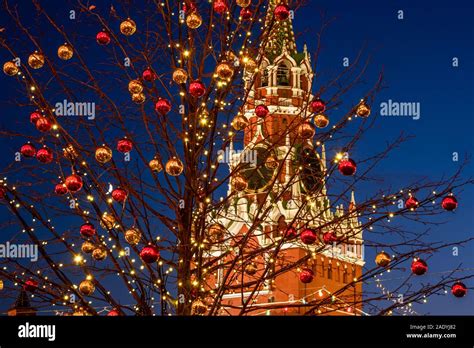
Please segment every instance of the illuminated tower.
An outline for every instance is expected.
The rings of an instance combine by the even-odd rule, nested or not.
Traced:
[[[281,21],[272,21],[276,1],[270,1],[265,25],[270,29],[270,38],[262,50],[258,72],[248,71],[243,75],[246,85],[250,92],[243,112],[250,124],[244,129],[244,152],[235,154],[230,166],[231,172],[238,166],[238,172],[248,185],[220,214],[209,218],[209,224],[220,224],[231,237],[221,249],[215,248],[209,252],[209,257],[218,257],[221,251],[232,249],[232,240],[245,237],[255,220],[256,211],[270,209],[264,221],[259,221],[248,248],[240,253],[251,254],[253,248],[269,247],[269,252],[256,258],[250,262],[237,263],[237,271],[225,282],[235,287],[224,295],[222,315],[239,313],[239,308],[251,294],[250,288],[238,288],[240,284],[260,278],[268,265],[270,277],[253,296],[246,308],[252,307],[251,315],[298,315],[306,312],[305,304],[315,299],[328,300],[315,311],[324,315],[361,314],[362,285],[358,283],[354,286],[350,285],[353,279],[360,277],[364,263],[362,232],[355,209],[354,192],[347,210],[341,205],[331,209],[325,185],[326,159],[324,145],[315,148],[312,139],[304,140],[298,135],[298,127],[303,121],[307,103],[312,100],[311,90],[313,75],[310,58],[305,44],[302,52],[297,52],[291,17]],[[299,235],[304,228],[312,228],[319,233],[319,240],[313,245],[304,245],[298,236],[283,243],[277,257],[272,256],[272,248],[289,230],[292,226]],[[342,241],[324,246],[322,235],[326,232],[325,225]],[[312,282],[306,284],[300,281],[299,275],[302,269],[309,269],[315,274]],[[221,269],[208,282],[208,287],[223,282],[227,269]],[[288,263],[297,261],[309,255],[309,259],[291,271],[279,273]],[[248,150],[256,152],[256,167],[251,163],[242,163]],[[255,108],[263,104],[269,109],[268,115],[263,118],[256,116]],[[234,189],[234,183],[229,186],[229,195]],[[346,286],[347,290],[333,294]],[[269,306],[278,308],[269,310]]]

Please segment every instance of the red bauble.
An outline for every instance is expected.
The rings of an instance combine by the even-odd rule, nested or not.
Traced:
[[[96,40],[98,44],[103,45],[108,45],[110,42],[111,41],[110,36],[107,32],[103,31],[100,31],[96,36]]]
[[[413,209],[413,210],[417,208],[419,203],[417,199],[415,197],[411,196],[406,200],[405,207],[408,209]]]
[[[305,284],[312,282],[312,281],[314,277],[314,273],[311,269],[307,268],[305,268],[300,272],[299,277],[300,281]]]
[[[42,117],[44,117],[37,111],[35,111],[30,114],[30,122],[34,124],[36,123],[36,121]]]
[[[240,16],[242,19],[243,20],[248,20],[252,18],[252,11],[248,8],[242,8],[240,12]]]
[[[284,4],[281,4],[275,7],[274,14],[275,18],[280,21],[288,19],[290,14],[290,10],[288,6]]]
[[[423,275],[428,269],[427,263],[423,260],[419,259],[415,259],[412,263],[411,268],[413,274],[418,275]]]
[[[142,78],[146,81],[151,82],[155,80],[156,78],[156,74],[149,68],[148,68],[144,70],[142,74]]]
[[[84,223],[80,228],[80,234],[84,237],[89,238],[96,234],[96,230],[93,224],[89,223]]]
[[[116,202],[123,203],[126,199],[128,195],[127,191],[121,188],[117,188],[112,191],[112,197]]]
[[[52,125],[49,119],[45,117],[40,117],[35,123],[35,125],[38,130],[42,132],[46,132],[50,130],[52,126]]]
[[[36,152],[36,157],[41,163],[51,163],[53,159],[53,153],[50,149],[45,146]]]
[[[301,241],[305,244],[310,245],[308,244],[313,244],[316,240],[317,239],[317,235],[315,231],[312,229],[308,228],[303,230],[300,236]]]
[[[448,211],[452,211],[456,209],[458,205],[458,203],[455,197],[451,195],[449,196],[444,197],[441,204],[443,209],[447,210]]]
[[[200,97],[204,95],[205,91],[205,86],[201,81],[198,80],[192,81],[189,86],[189,92],[192,96],[196,97]]]
[[[56,185],[54,190],[55,194],[59,195],[63,195],[67,193],[68,191],[68,190],[64,183],[60,183]]]
[[[316,114],[322,113],[324,112],[326,108],[326,104],[320,98],[316,98],[311,102],[310,107],[311,105],[311,111],[314,113],[318,113]]]
[[[323,234],[323,240],[325,244],[331,244],[338,241],[338,239],[336,235],[332,232],[327,232]]]
[[[133,147],[133,145],[132,141],[126,138],[122,138],[124,139],[119,140],[117,144],[117,150],[122,153],[127,153],[131,151]]]
[[[141,250],[140,255],[141,259],[145,262],[148,263],[152,263],[157,261],[160,255],[160,254],[157,247],[155,246],[146,246]]]
[[[31,143],[27,143],[23,145],[20,150],[21,155],[25,157],[34,157],[36,154],[36,149]]]
[[[225,12],[228,8],[226,2],[223,0],[215,0],[213,4],[213,8],[215,13],[221,14]]]
[[[155,110],[163,116],[170,112],[171,108],[171,104],[169,100],[162,98],[161,98],[156,102],[155,106]]]
[[[107,313],[107,316],[120,316],[120,314],[118,310],[114,309],[113,309]]]
[[[82,188],[83,184],[82,179],[79,175],[75,174],[71,174],[73,175],[68,176],[65,181],[65,185],[68,190],[73,193],[78,191]]]
[[[460,298],[465,296],[467,292],[467,288],[465,284],[459,281],[452,285],[451,291],[454,296]]]
[[[297,231],[294,227],[290,227],[286,230],[285,235],[288,238],[292,238],[297,236]]]
[[[24,283],[23,288],[25,291],[34,292],[38,287],[38,282],[34,280],[30,279]]]
[[[356,164],[352,159],[348,158],[349,159],[342,159],[339,163],[338,168],[341,174],[345,175],[346,176],[350,176],[355,174],[357,168]]]
[[[262,118],[264,118],[269,114],[269,110],[267,106],[262,104],[255,107],[255,113],[258,117]]]

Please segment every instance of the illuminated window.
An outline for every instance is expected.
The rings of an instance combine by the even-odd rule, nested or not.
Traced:
[[[277,85],[282,86],[290,86],[290,73],[289,69],[286,65],[282,64],[278,66],[277,73]]]

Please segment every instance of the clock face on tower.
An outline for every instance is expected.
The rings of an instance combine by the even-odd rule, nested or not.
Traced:
[[[248,157],[254,158],[254,163],[243,163],[239,173],[247,180],[248,186],[246,192],[252,193],[259,192],[264,192],[272,183],[277,170],[270,165],[268,165],[267,159],[272,155],[272,151],[264,146],[257,146],[252,150],[247,151],[254,151],[253,155]]]
[[[320,191],[323,185],[323,181],[324,175],[322,171],[319,157],[314,149],[309,147],[302,148],[297,151],[297,166],[303,168],[300,171],[301,185],[304,192],[308,194],[312,194],[316,193]]]

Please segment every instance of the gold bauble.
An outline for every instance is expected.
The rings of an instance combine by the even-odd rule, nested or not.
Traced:
[[[243,115],[238,114],[233,120],[232,123],[233,128],[238,131],[245,129],[248,125],[249,123],[247,118]]]
[[[375,262],[378,266],[383,267],[385,267],[390,263],[391,259],[390,255],[387,253],[382,251],[376,255]]]
[[[99,261],[104,260],[107,256],[107,252],[105,248],[101,247],[97,247],[93,250],[92,255],[92,256],[95,260]]]
[[[4,286],[3,280],[0,280],[0,291],[3,290]]]
[[[140,231],[136,228],[129,228],[125,233],[125,240],[131,245],[137,245],[140,241],[142,236]]]
[[[136,28],[136,24],[132,19],[128,18],[127,19],[120,23],[120,32],[124,35],[129,36],[133,35],[136,31],[137,27]]]
[[[329,122],[329,118],[326,115],[322,114],[318,114],[314,116],[314,122],[317,128],[324,128],[328,126]]]
[[[187,72],[183,69],[181,68],[177,68],[173,73],[172,78],[175,83],[180,84],[186,83],[188,76]]]
[[[174,157],[173,158],[169,160],[166,164],[165,171],[166,169],[166,173],[172,176],[176,176],[180,175],[183,171],[184,167],[183,164],[178,158]]]
[[[248,186],[248,182],[247,181],[244,177],[240,175],[235,175],[231,180],[231,184],[234,189],[239,192],[246,190]]]
[[[64,45],[59,46],[57,53],[59,58],[63,60],[68,60],[72,58],[73,56],[73,48],[69,45],[65,43]]]
[[[103,164],[109,162],[112,158],[112,150],[108,147],[104,145],[102,145],[97,148],[95,152],[95,157],[98,162]]]
[[[138,104],[141,104],[145,102],[146,98],[144,93],[134,93],[136,94],[132,94],[132,101]]]
[[[90,280],[85,280],[81,282],[79,286],[79,290],[83,295],[88,296],[92,294],[95,290],[95,288],[94,283]]]
[[[9,76],[13,76],[18,74],[19,70],[18,66],[12,61],[8,61],[4,63],[3,68],[4,73]]]
[[[273,155],[271,155],[266,159],[265,164],[266,168],[270,169],[274,169],[278,168],[279,164],[277,157]]]
[[[234,72],[234,71],[230,64],[226,62],[222,62],[217,66],[216,71],[217,76],[221,79],[228,79],[232,77]]]
[[[357,107],[356,111],[356,115],[360,117],[365,118],[369,116],[371,112],[371,110],[370,106],[366,104],[367,103],[363,100],[362,100]]]
[[[118,227],[118,225],[115,218],[112,214],[108,214],[106,211],[102,216],[101,219],[100,224],[102,228],[107,229],[112,229],[116,227]]]
[[[315,133],[315,127],[312,123],[308,122],[303,122],[305,123],[301,123],[298,127],[298,134],[301,138],[305,139],[309,139],[313,137]]]
[[[29,66],[34,69],[39,69],[42,67],[43,67],[45,59],[43,54],[36,51],[34,53],[29,56],[28,61]]]
[[[251,0],[237,0],[236,3],[239,6],[243,8],[244,8],[248,7],[251,3]]]
[[[257,266],[253,261],[245,266],[245,272],[250,275],[254,275],[257,271],[258,270]]]
[[[82,252],[87,253],[91,253],[96,247],[93,242],[88,241],[84,241],[81,247]]]
[[[202,23],[202,17],[195,11],[186,16],[186,22],[187,26],[191,29],[196,29],[200,27]]]
[[[68,159],[71,160],[77,159],[78,155],[77,151],[72,144],[68,144],[64,149],[63,147],[63,156]]]
[[[216,242],[222,239],[226,230],[224,226],[218,223],[213,223],[215,224],[210,225],[207,230],[207,234],[210,240],[214,242]]]
[[[191,313],[193,315],[204,315],[207,311],[207,307],[202,300],[198,299],[196,299],[196,300],[192,302]]]
[[[142,83],[138,80],[131,80],[128,85],[129,92],[132,94],[137,94],[142,92],[143,91],[143,87]]]
[[[159,160],[155,158],[149,162],[149,166],[152,171],[161,172],[163,168]]]

